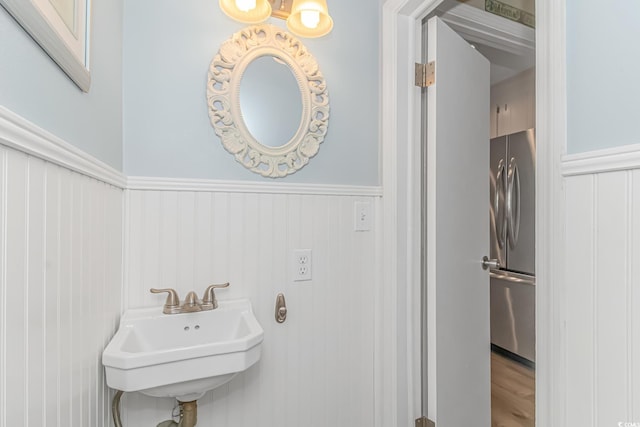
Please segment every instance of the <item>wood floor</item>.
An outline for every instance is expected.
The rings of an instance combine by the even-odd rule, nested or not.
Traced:
[[[491,377],[492,389],[491,393],[492,409],[492,427],[535,427],[535,374],[534,370],[495,353],[492,353],[491,370]]]

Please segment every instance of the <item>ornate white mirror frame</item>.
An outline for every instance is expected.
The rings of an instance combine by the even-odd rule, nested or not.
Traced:
[[[266,177],[282,177],[295,172],[307,164],[310,158],[316,155],[328,129],[329,109],[329,98],[324,78],[315,59],[298,39],[284,30],[275,26],[264,24],[248,27],[236,33],[221,45],[209,68],[207,88],[207,98],[210,120],[225,149],[234,156],[237,161],[252,171]],[[245,71],[252,61],[262,56],[271,56],[289,66],[296,79],[302,100],[302,110],[301,121],[295,134],[290,140],[277,147],[271,147],[261,143],[249,131],[243,118],[240,106],[240,82]]]

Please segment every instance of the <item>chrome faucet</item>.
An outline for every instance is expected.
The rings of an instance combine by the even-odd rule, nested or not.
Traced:
[[[211,310],[216,309],[218,305],[214,290],[217,288],[225,288],[229,286],[229,282],[224,284],[215,284],[208,286],[204,293],[202,300],[199,300],[195,292],[191,291],[186,295],[184,303],[181,305],[177,292],[173,289],[169,288],[165,289],[159,289],[151,288],[150,293],[160,293],[167,292],[168,294],[163,310],[163,314],[175,314]]]

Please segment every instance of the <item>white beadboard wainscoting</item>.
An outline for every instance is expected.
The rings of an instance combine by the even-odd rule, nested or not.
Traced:
[[[616,426],[620,423],[640,423],[640,146],[628,146],[622,148],[569,156],[564,159],[566,218],[566,249],[565,332],[567,400],[565,426]]]
[[[73,149],[4,109],[0,113],[0,427],[22,426],[39,427],[46,426],[109,427],[111,394],[106,386],[100,359],[102,351],[117,326],[121,308],[123,212],[123,189],[108,183],[118,179],[118,173],[96,161],[90,161]]]
[[[260,362],[225,385],[199,399],[198,425],[205,427],[281,427],[317,426],[348,427],[374,425],[374,350],[376,287],[380,277],[379,236],[380,188],[326,187],[301,185],[233,185],[208,182],[171,180],[157,181],[132,178],[128,188],[145,188],[126,192],[125,279],[125,307],[161,306],[166,297],[149,294],[150,287],[173,287],[182,298],[190,289],[201,295],[207,284],[230,282],[231,287],[216,291],[218,299],[245,297],[250,299],[255,313],[265,332]],[[175,400],[150,398],[137,393],[126,393],[122,399],[123,425],[128,426],[154,425],[170,417]],[[293,249],[312,249],[312,281],[294,283],[291,272]],[[370,202],[376,217],[372,231],[354,232],[354,205],[356,201]],[[284,292],[288,309],[287,321],[281,325],[274,320],[276,294]]]

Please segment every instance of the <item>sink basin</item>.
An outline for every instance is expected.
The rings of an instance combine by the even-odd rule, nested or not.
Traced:
[[[130,309],[123,316],[118,330],[103,352],[102,360],[106,373],[106,380],[109,387],[127,392],[137,391],[153,397],[173,397],[185,402],[199,399],[208,391],[220,386],[231,380],[236,374],[247,369],[259,360],[264,332],[254,315],[248,299],[219,301],[219,307],[215,310],[167,315],[162,313],[162,307]]]

